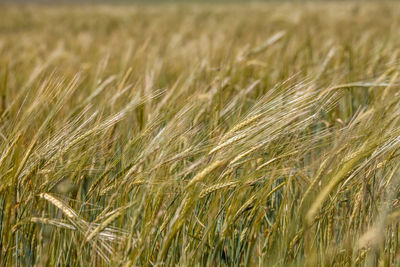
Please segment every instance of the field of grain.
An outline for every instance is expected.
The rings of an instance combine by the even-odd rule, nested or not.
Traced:
[[[170,4],[148,5],[0,6],[0,266],[354,266],[400,266],[400,33],[400,3],[309,3],[233,4]]]

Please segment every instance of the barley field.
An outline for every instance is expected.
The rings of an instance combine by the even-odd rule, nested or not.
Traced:
[[[400,2],[333,2],[275,3],[206,4],[196,3],[93,5],[0,5],[0,266],[400,266]]]

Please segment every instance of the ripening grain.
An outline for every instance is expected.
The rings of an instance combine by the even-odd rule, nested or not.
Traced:
[[[39,6],[0,5],[0,266],[387,266],[399,266],[400,180],[400,5],[394,2],[313,3],[234,4],[218,5],[203,4]]]

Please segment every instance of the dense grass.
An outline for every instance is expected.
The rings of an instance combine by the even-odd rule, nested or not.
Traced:
[[[338,266],[399,264],[400,98],[400,34],[400,6],[395,4],[289,4],[209,6],[205,5],[41,7],[1,7],[0,13],[0,266],[147,266],[154,265],[209,266],[334,265]]]

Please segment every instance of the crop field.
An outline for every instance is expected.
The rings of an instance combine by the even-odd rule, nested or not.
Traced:
[[[32,5],[0,5],[0,266],[400,266],[400,2],[337,2],[275,3],[206,4]]]

